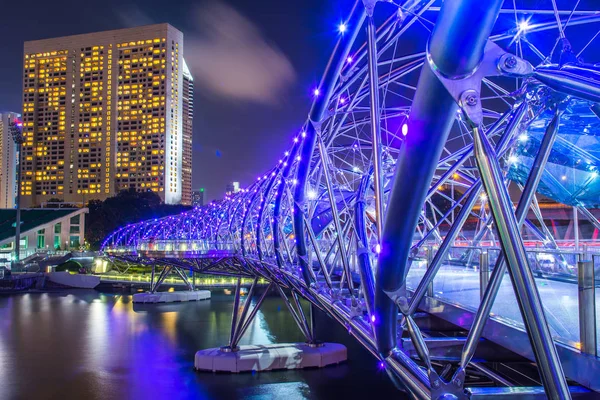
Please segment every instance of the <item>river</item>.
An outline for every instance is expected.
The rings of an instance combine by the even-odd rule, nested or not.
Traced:
[[[317,335],[320,340],[342,343],[348,347],[348,362],[322,369],[314,369],[235,374],[198,372],[193,369],[193,360],[196,350],[226,345],[229,335],[233,297],[229,290],[212,290],[212,299],[205,301],[173,304],[134,306],[130,294],[80,290],[54,293],[35,293],[0,296],[0,399],[247,399],[260,400],[283,399],[367,399],[372,396],[405,399],[403,394],[394,388],[384,372],[378,369],[376,359],[360,346],[337,322],[322,314],[317,315]],[[267,297],[258,315],[239,344],[261,344],[303,341],[302,336],[281,300],[276,297]]]

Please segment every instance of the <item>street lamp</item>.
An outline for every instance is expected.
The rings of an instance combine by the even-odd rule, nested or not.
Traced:
[[[20,202],[21,184],[21,162],[22,158],[21,154],[22,144],[24,140],[21,121],[15,118],[9,124],[9,132],[17,147],[18,163],[16,170],[17,191],[16,198],[16,208],[17,212],[16,215],[15,238],[15,263],[18,263],[20,258],[20,236],[21,214]]]

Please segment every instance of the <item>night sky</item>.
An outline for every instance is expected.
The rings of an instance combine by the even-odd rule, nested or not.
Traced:
[[[276,163],[306,119],[311,101],[311,89],[319,80],[337,36],[336,26],[350,10],[353,0],[315,0],[293,1],[269,0],[256,1],[242,0],[188,0],[166,1],[149,0],[86,2],[69,0],[49,1],[11,1],[3,5],[3,21],[0,25],[0,55],[0,111],[21,111],[23,41],[124,28],[154,23],[169,23],[184,33],[184,55],[195,78],[195,105],[193,151],[193,188],[206,187],[207,200],[222,198],[227,182],[240,181],[243,187]]]

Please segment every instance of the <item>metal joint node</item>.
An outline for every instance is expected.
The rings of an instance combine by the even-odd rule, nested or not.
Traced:
[[[322,123],[325,118],[322,118],[322,119],[318,121],[314,121],[311,119],[309,119],[310,124],[312,125],[317,135],[320,135],[322,130]]]
[[[458,400],[469,399],[463,387],[464,373],[462,377],[456,377],[449,382],[447,382],[443,379],[434,371],[430,369],[429,373],[429,377],[431,385],[431,398],[439,400]]]
[[[503,75],[525,77],[533,74],[533,67],[526,61],[511,54],[506,52],[492,41],[488,41],[486,45],[484,54],[480,63],[476,69],[468,75],[458,76],[446,76],[438,69],[428,52],[428,63],[433,72],[449,93],[460,106],[468,119],[473,125],[478,126],[483,122],[483,111],[479,97],[482,81],[484,77]]]
[[[353,301],[354,304],[351,304],[350,311],[350,318],[353,319],[357,317],[362,317],[363,315],[363,308],[361,304],[359,302]]]
[[[407,315],[409,312],[409,302],[407,297],[403,295],[404,296],[397,297],[395,301],[395,302],[397,306],[404,315]]]
[[[509,53],[505,53],[498,60],[497,67],[500,74],[513,77],[527,77],[533,75],[534,71],[533,66],[529,62]]]
[[[365,8],[367,16],[372,17],[373,15],[374,10],[376,3],[380,0],[363,0],[363,4]]]

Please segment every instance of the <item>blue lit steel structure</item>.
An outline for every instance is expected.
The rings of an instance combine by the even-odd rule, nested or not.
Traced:
[[[600,13],[577,2],[549,0],[546,8],[518,8],[515,1],[447,0],[440,5],[436,0],[388,2],[357,0],[339,30],[340,36],[319,85],[313,89],[314,99],[308,118],[277,165],[246,188],[219,201],[180,215],[125,226],[108,237],[102,247],[107,257],[152,265],[165,266],[151,287],[154,291],[171,271],[186,279],[183,271],[263,278],[278,290],[308,342],[315,342],[313,326],[299,305],[299,295],[346,327],[351,334],[378,359],[398,386],[416,398],[458,398],[500,396],[564,398],[600,389],[600,367],[595,336],[594,276],[576,240],[575,252],[565,251],[544,221],[537,193],[574,209],[574,216],[581,214],[598,230],[600,224],[591,210],[600,206],[599,148],[600,126],[600,72],[597,66],[584,62],[581,56],[596,56]],[[581,341],[573,346],[555,340],[562,334],[533,274],[570,281],[579,277],[579,298]],[[540,383],[534,387],[507,377],[475,355],[484,337],[534,362]],[[440,279],[451,280],[477,278],[478,302],[458,305],[433,288]],[[468,333],[453,340],[432,336],[419,325],[418,312],[423,310],[461,326]],[[520,326],[516,327],[491,317],[498,295],[512,287]],[[262,298],[248,315],[248,302],[239,317],[234,310],[231,339],[226,351],[233,351],[259,306]],[[489,377],[494,387],[471,386],[473,375]],[[521,188],[516,211],[509,195],[509,185]]]

